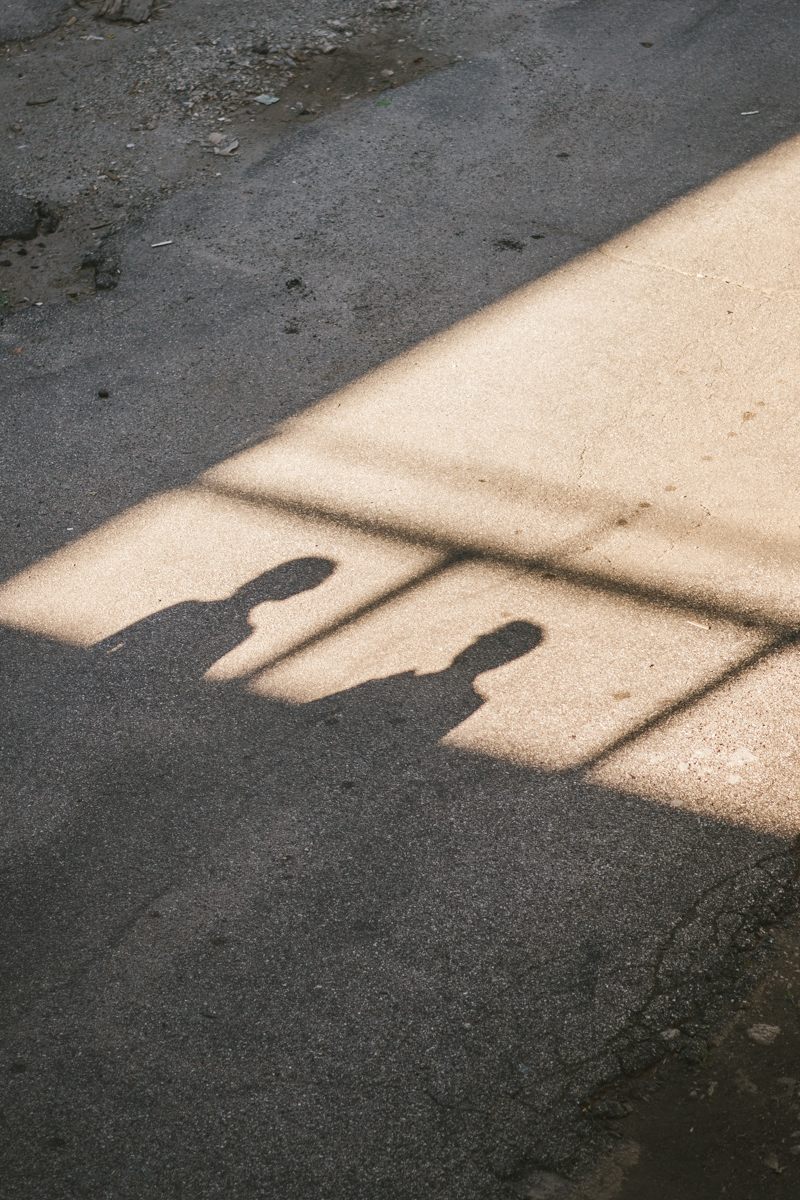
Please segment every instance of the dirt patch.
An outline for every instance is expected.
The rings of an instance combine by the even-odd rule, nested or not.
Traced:
[[[283,87],[283,103],[276,108],[279,119],[285,123],[301,115],[298,100],[306,105],[306,115],[317,114],[342,101],[395,88],[447,65],[450,60],[423,49],[410,38],[399,44],[393,40],[367,35],[334,53],[298,59],[288,81]]]
[[[107,246],[109,237],[179,189],[225,173],[226,162],[257,157],[279,138],[310,124],[341,105],[375,98],[413,80],[448,65],[450,59],[427,48],[414,33],[414,9],[388,6],[322,22],[294,40],[265,35],[254,23],[237,31],[191,24],[193,13],[206,20],[208,10],[188,2],[179,15],[163,5],[153,9],[153,20],[137,25],[96,20],[100,5],[78,4],[64,12],[56,31],[25,43],[8,44],[0,75],[0,106],[8,117],[2,147],[5,187],[59,212],[58,229],[41,226],[35,239],[0,241],[0,316],[36,304],[78,301],[118,282],[120,266]]]
[[[693,1048],[687,1057],[678,1052],[634,1079],[605,1090],[592,1104],[593,1119],[628,1150],[628,1164],[612,1194],[620,1200],[751,1200],[794,1200],[800,1189],[800,925],[775,931],[770,969],[762,983],[738,1007],[735,1015],[718,1034],[709,1037],[707,1049]],[[585,1191],[586,1200],[593,1200],[594,1190]]]

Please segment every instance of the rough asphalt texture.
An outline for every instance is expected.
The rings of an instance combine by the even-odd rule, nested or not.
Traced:
[[[4,42],[34,38],[50,31],[55,27],[61,14],[68,8],[68,3],[63,0],[7,0],[0,16],[0,37]]]
[[[800,1157],[800,1082],[796,1076],[800,1057],[800,1010],[796,999],[800,980],[800,950],[796,928],[776,931],[769,972],[713,1039],[709,1054],[692,1063],[677,1057],[649,1069],[634,1080],[623,1080],[605,1093],[594,1109],[619,1139],[616,1159],[626,1159],[623,1185],[618,1192],[619,1200],[636,1200],[646,1196],[666,1200],[679,1196],[694,1200],[724,1195],[732,1200],[758,1200],[765,1195],[787,1200],[797,1194],[796,1158]]]
[[[84,650],[4,628],[6,841],[3,851],[3,1192],[9,1197],[299,1197],[475,1200],[531,1191],[531,1169],[577,1178],[603,1146],[580,1112],[597,1086],[660,1055],[660,1031],[693,1016],[692,1054],[740,984],[740,952],[780,910],[797,862],[788,841],[591,785],[572,772],[536,771],[438,744],[481,705],[472,684],[479,673],[536,653],[543,631],[518,624],[434,674],[381,678],[308,705],[282,704],[200,676],[247,635],[247,604],[234,600],[176,605],[119,633],[119,641]],[[800,122],[796,82],[796,5],[587,3],[450,7],[453,66],[391,92],[391,105],[365,99],[228,164],[125,226],[110,245],[121,267],[118,288],[75,305],[46,305],[13,313],[0,330],[8,400],[3,409],[6,578],[154,493],[181,485],[357,376],[793,134]],[[328,566],[299,563],[286,578],[265,578],[255,603],[316,588]],[[764,109],[761,123],[742,125],[741,110]],[[29,6],[11,5],[14,32]]]

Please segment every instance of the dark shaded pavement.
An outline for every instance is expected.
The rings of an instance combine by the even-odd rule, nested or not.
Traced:
[[[746,956],[790,900],[797,861],[791,839],[652,798],[645,788],[598,786],[573,769],[539,769],[440,743],[443,736],[483,710],[480,674],[516,662],[543,717],[566,718],[534,682],[551,630],[537,612],[476,642],[466,629],[453,662],[437,673],[398,672],[305,704],[291,704],[201,677],[249,634],[248,611],[321,584],[334,560],[321,545],[317,562],[264,574],[224,602],[184,601],[84,651],[6,626],[1,629],[3,771],[0,1178],[10,1200],[278,1197],[282,1200],[497,1200],[530,1169],[558,1172],[563,1193],[609,1142],[581,1112],[596,1087],[663,1054],[663,1030],[680,1025],[676,1051],[704,1041],[759,965]],[[0,323],[0,344],[10,401],[3,407],[4,575],[9,579],[156,492],[180,486],[244,446],[284,432],[284,422],[347,383],[797,133],[797,5],[774,3],[547,4],[518,24],[503,8],[431,7],[458,65],[391,94],[391,105],[357,104],[269,147],[243,140],[240,158],[127,224],[113,247],[123,266],[118,289],[73,307],[31,309]],[[576,636],[589,661],[616,631],[608,617]],[[515,395],[506,414],[509,442],[522,436]],[[181,36],[178,4],[163,15],[170,38]]]
[[[481,707],[474,676],[536,650],[543,631],[519,620],[473,643],[440,673],[375,680],[308,705],[289,706],[199,679],[213,643],[222,652],[247,634],[246,606],[318,583],[331,564],[310,560],[269,572],[225,602],[178,605],[107,640],[131,651],[70,651],[5,634],[5,656],[20,664],[8,760],[19,767],[20,837],[7,853],[4,875],[4,1021],[9,1030],[3,1174],[11,1195],[337,1195],[494,1195],[499,1181],[529,1161],[559,1165],[587,1148],[574,1105],[597,1081],[658,1054],[657,1031],[676,1008],[699,1005],[734,983],[736,952],[730,939],[715,952],[709,944],[720,905],[763,918],[794,866],[781,842],[590,787],[569,776],[521,770],[440,747],[438,739]],[[182,671],[172,672],[169,635],[186,655]],[[678,916],[684,925],[680,946],[669,942]]]

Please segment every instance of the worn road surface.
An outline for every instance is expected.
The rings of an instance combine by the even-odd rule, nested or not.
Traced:
[[[651,1193],[602,1091],[669,1061],[699,1071],[776,953],[769,930],[794,912],[800,754],[800,529],[798,375],[800,120],[797,61],[800,10],[794,0],[564,0],[292,5],[175,0],[139,23],[99,19],[99,4],[11,3],[2,17],[3,174],[0,218],[29,203],[31,229],[0,229],[2,403],[2,899],[0,1192],[10,1200],[273,1200],[594,1200]],[[753,1149],[748,1194],[796,1195],[800,1160],[778,1145]],[[777,1040],[759,1069],[788,1079],[785,1139],[798,1122],[797,1079]]]

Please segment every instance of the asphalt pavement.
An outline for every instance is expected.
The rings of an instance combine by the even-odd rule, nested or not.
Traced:
[[[3,968],[0,978],[3,1194],[11,1198],[301,1197],[305,1200],[595,1198],[614,1195],[601,1169],[616,1140],[591,1114],[596,1090],[676,1053],[696,1063],[769,959],[769,927],[794,912],[798,824],[797,359],[798,10],[794,3],[395,4],[342,11],[377,62],[409,41],[431,60],[412,81],[351,71],[362,90],[269,127],[241,104],[211,118],[240,143],[228,156],[186,133],[193,116],[164,117],[147,169],[175,154],[164,198],[131,190],[125,219],[97,234],[96,261],[113,262],[116,285],[14,300],[0,325],[3,372],[2,794]],[[63,169],[26,190],[70,215],[95,211]],[[175,3],[125,38],[180,37],[184,18],[212,20],[208,6]],[[52,42],[9,43],[6,60],[55,52]],[[324,99],[323,64],[348,50],[314,51],[312,88]],[[313,5],[292,15],[310,29],[323,18]]]

